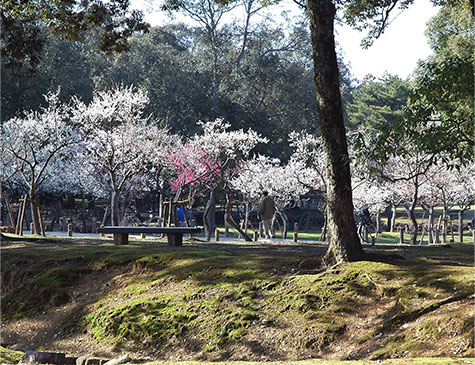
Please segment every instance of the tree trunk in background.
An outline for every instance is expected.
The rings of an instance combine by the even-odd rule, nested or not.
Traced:
[[[119,224],[119,192],[115,190],[113,190],[111,194],[111,221],[113,226],[118,226]]]
[[[225,191],[226,197],[226,201],[225,218],[225,222],[227,222],[231,227],[235,228],[238,232],[245,240],[245,241],[252,242],[252,240],[239,226],[234,220],[232,217],[231,212],[231,200],[228,193],[226,192]]]
[[[376,227],[377,233],[381,233],[382,232],[381,225],[381,212],[378,210],[376,214]]]
[[[391,208],[392,214],[391,219],[390,232],[395,232],[396,230],[396,222],[397,206],[392,201],[391,203]]]
[[[324,225],[323,225],[321,234],[320,239],[323,243],[324,242],[326,241],[327,231],[327,213],[325,213],[324,218]]]
[[[410,208],[405,205],[404,204],[404,208],[412,224],[413,228],[412,232],[411,241],[410,240],[411,245],[416,245],[417,243],[418,229],[418,225],[415,213],[416,202],[413,202]]]
[[[462,243],[463,243],[463,226],[464,210],[462,209],[460,209],[458,213],[458,228],[459,242]]]
[[[434,242],[435,244],[434,229],[434,210],[431,206],[428,211],[428,242],[433,244]]]
[[[30,195],[31,203],[30,201],[31,206],[32,222],[34,225],[34,232],[31,232],[31,234],[41,234],[40,221],[38,211],[38,202],[35,189],[34,186],[30,191]]]
[[[325,160],[327,194],[329,247],[325,259],[326,263],[361,260],[364,256],[364,252],[357,234],[354,218],[349,160],[341,99],[339,80],[339,73],[335,49],[334,32],[334,20],[336,13],[335,6],[331,0],[307,0],[307,6],[310,22],[313,49],[314,67],[321,131]]]
[[[210,196],[205,208],[205,211],[203,215],[203,220],[205,231],[206,241],[210,241],[212,234],[216,229],[215,218],[216,196],[216,191],[213,187],[210,192]]]

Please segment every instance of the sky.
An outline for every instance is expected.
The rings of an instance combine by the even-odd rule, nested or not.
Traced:
[[[336,38],[344,52],[344,60],[350,63],[353,74],[360,80],[368,73],[379,78],[386,71],[391,74],[395,74],[404,79],[410,75],[416,67],[418,60],[425,59],[432,53],[424,34],[428,20],[438,12],[438,8],[432,6],[430,0],[416,0],[414,4],[398,16],[399,12],[395,13],[396,17],[389,26],[383,35],[368,49],[362,49],[359,44],[363,37],[361,33],[352,29],[348,26],[336,28],[338,33]]]
[[[424,33],[427,21],[438,12],[438,8],[432,6],[430,0],[415,0],[413,5],[401,13],[399,10],[394,11],[390,25],[379,39],[375,40],[373,45],[368,49],[362,49],[360,43],[365,34],[347,27],[336,25],[336,39],[343,52],[344,61],[350,64],[352,74],[361,81],[368,73],[379,78],[386,72],[405,79],[415,70],[418,60],[426,59],[431,53]],[[144,11],[146,20],[153,25],[160,25],[171,21],[161,12],[151,10],[147,3],[157,3],[156,1],[144,0],[131,0],[132,7]],[[283,0],[274,10],[278,18],[281,11],[290,9],[294,6],[291,0]],[[185,18],[176,17],[175,22],[179,21]]]

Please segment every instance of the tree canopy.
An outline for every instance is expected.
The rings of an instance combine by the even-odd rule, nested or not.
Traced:
[[[39,64],[43,47],[45,43],[45,36],[42,26],[48,27],[53,33],[61,35],[69,39],[76,40],[83,38],[87,30],[96,27],[101,27],[101,38],[98,44],[99,49],[105,52],[123,51],[129,49],[128,38],[138,31],[143,32],[149,27],[143,20],[143,13],[129,9],[129,0],[114,0],[105,2],[98,0],[53,0],[49,1],[31,0],[1,0],[2,63],[11,68],[26,67],[34,68]]]

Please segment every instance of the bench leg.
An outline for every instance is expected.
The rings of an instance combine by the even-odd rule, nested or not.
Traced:
[[[182,246],[183,238],[183,234],[181,233],[167,233],[167,238],[169,247],[170,246]]]
[[[114,244],[117,245],[121,245],[128,244],[128,233],[115,233],[113,234],[114,240]]]

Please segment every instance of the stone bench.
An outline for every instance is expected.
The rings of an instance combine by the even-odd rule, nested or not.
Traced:
[[[117,245],[128,244],[128,234],[139,234],[143,233],[147,234],[167,234],[168,242],[168,246],[182,246],[183,238],[183,234],[193,234],[198,233],[202,230],[198,227],[152,227],[148,226],[144,227],[136,226],[106,226],[98,228],[98,233],[112,233],[114,237],[114,243]]]

